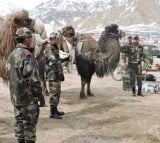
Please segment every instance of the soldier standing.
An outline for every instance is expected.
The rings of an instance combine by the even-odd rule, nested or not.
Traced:
[[[61,81],[64,81],[64,77],[63,70],[61,63],[60,57],[59,55],[58,42],[59,42],[57,33],[51,33],[49,37],[50,41],[50,42],[45,51],[46,63],[45,69],[46,73],[46,77],[47,85],[49,93],[49,97],[50,111],[50,116],[48,117],[58,119],[62,119],[62,115],[64,115],[64,112],[62,112],[58,111],[57,107],[60,99],[61,89]]]
[[[22,27],[23,28],[18,28],[16,32],[16,37],[17,43],[16,47],[10,55],[9,55],[7,63],[7,71],[9,79],[9,87],[10,91],[11,101],[14,107],[15,121],[15,135],[18,139],[18,143],[35,143],[36,137],[36,125],[38,121],[39,113],[39,106],[44,106],[45,104],[44,96],[42,95],[42,91],[41,84],[39,76],[37,69],[37,65],[34,56],[32,55],[33,49],[34,48],[30,48],[30,47],[32,40],[32,34],[28,28]],[[38,106],[38,102],[40,102],[39,104]]]
[[[128,56],[128,61],[127,72],[129,72],[130,82],[130,86],[132,89],[133,96],[136,96],[136,83],[137,81],[138,90],[137,95],[139,96],[143,96],[141,89],[142,91],[142,70],[141,63],[145,56],[143,52],[143,48],[139,43],[139,37],[137,36],[136,35],[133,39],[133,43],[132,41],[132,37],[128,37],[128,41],[127,45],[126,45],[122,47],[121,46],[121,51],[126,54],[127,58]]]
[[[133,40],[133,44],[130,45],[128,49],[128,69],[130,76],[130,82],[132,89],[133,96],[136,96],[136,83],[137,81],[138,90],[137,95],[139,96],[143,96],[141,89],[142,91],[142,70],[141,63],[144,58],[143,48],[139,43],[139,37],[137,36],[135,36]]]

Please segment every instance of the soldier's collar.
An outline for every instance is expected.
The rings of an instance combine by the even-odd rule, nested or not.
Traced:
[[[29,48],[27,46],[21,43],[18,43],[17,46],[18,47]]]

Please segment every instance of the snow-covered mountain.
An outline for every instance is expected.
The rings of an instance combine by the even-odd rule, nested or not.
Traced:
[[[35,18],[39,18],[43,20],[43,21],[47,23],[51,23],[55,27],[61,27],[67,25],[73,25],[77,30],[84,31],[102,30],[105,26],[111,23],[116,23],[122,26],[128,27],[132,25],[147,25],[152,27],[157,26],[157,28],[160,23],[159,17],[160,9],[160,0],[89,0],[87,1],[83,0],[79,1],[75,0],[48,0],[47,2],[43,3],[42,3],[36,7],[31,12],[31,16]]]
[[[34,18],[38,18],[44,21],[50,29],[56,30],[57,28],[68,25],[72,25],[79,31],[99,31],[103,30],[105,26],[112,23],[116,23],[122,27],[132,29],[133,27],[136,28],[136,26],[141,29],[155,29],[160,31],[159,26],[160,28],[159,12],[160,14],[160,0],[78,0],[49,0],[40,4],[30,11],[30,16]],[[0,5],[0,11],[1,15],[3,15],[12,9],[2,3]]]
[[[110,8],[103,11],[99,11],[93,14],[92,14],[84,20],[83,21],[78,28],[81,29],[88,30],[92,30],[96,27],[97,29],[105,26],[106,25],[113,23],[116,23],[122,26],[129,27],[127,26],[133,25],[137,25],[141,24],[153,27],[158,29],[160,23],[159,19],[160,7],[160,1],[158,0],[128,0],[130,1],[126,1],[126,3],[121,3],[121,5],[118,5],[110,7]],[[90,24],[93,23],[95,24]]]
[[[77,28],[84,29],[83,24],[86,20],[87,22],[93,14],[93,16],[100,12],[104,13],[102,14],[104,15],[97,18],[102,20],[105,14],[105,11],[114,7],[120,7],[133,0],[89,0],[87,1],[83,0],[79,1],[73,0],[49,0],[48,2],[42,3],[36,7],[36,8],[31,11],[31,16],[35,18],[39,18],[43,20],[44,22],[48,23],[52,23],[53,26],[57,27],[61,27],[65,25],[72,25]],[[97,23],[90,23],[93,27]]]
[[[51,22],[58,26],[62,26],[67,24],[71,24],[78,20],[82,20],[81,19],[86,17],[89,16],[90,13],[89,13],[87,5],[85,2],[78,2],[71,0],[50,0],[45,3],[43,3],[39,5],[33,10],[31,11],[31,15],[35,18],[40,18],[45,22]]]

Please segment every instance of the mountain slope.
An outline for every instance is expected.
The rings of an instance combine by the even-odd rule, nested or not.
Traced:
[[[116,23],[122,26],[127,26],[139,24],[143,24],[148,25],[148,24],[157,23],[158,25],[159,21],[160,5],[160,4],[153,0],[133,0],[132,2],[128,3],[125,4],[127,5],[124,5],[112,7],[111,8],[104,11],[98,12],[95,14],[90,15],[88,19],[85,19],[79,28],[80,29],[92,30],[94,27],[98,27],[107,25],[112,23]],[[89,24],[91,23],[96,23],[93,25]],[[101,17],[101,19],[98,18]],[[145,6],[144,4],[145,2]]]
[[[30,12],[33,18],[41,18],[44,22],[48,23],[52,23],[54,27],[61,27],[67,25],[73,25],[77,30],[86,31],[92,31],[95,29],[101,29],[105,27],[107,25],[112,23],[116,23],[122,26],[127,26],[139,24],[143,24],[147,25],[155,23],[155,25],[159,26],[160,22],[159,18],[160,8],[160,0],[97,0],[87,1],[83,0],[79,1],[71,0],[50,0],[45,3],[42,3],[35,8],[35,9]]]

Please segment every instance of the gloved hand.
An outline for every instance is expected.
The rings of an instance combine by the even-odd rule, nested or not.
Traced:
[[[39,102],[39,107],[44,107],[45,105],[45,100],[43,95],[42,95],[38,98]]]

